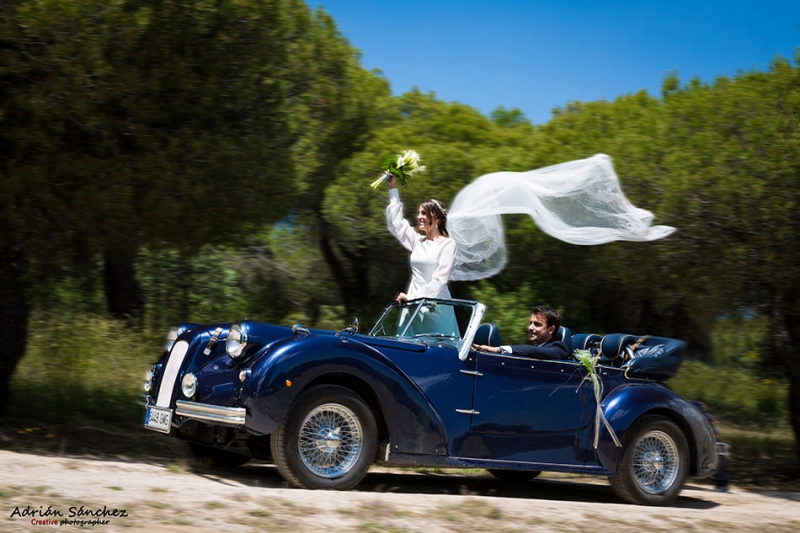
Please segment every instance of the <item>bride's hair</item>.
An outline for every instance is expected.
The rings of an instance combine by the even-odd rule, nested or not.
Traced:
[[[445,205],[437,199],[429,199],[421,203],[420,206],[425,214],[432,220],[437,220],[437,227],[440,233],[445,237],[449,237],[449,235],[446,224],[447,224],[447,211]]]

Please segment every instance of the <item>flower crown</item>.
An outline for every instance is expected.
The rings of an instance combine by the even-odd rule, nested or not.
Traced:
[[[445,217],[447,216],[447,211],[443,204],[438,200],[434,199],[431,199],[431,202],[435,203],[437,207],[438,207]]]

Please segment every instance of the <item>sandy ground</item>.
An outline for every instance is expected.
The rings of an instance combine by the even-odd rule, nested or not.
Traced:
[[[60,530],[142,533],[258,532],[275,531],[433,533],[442,532],[603,531],[757,531],[761,533],[800,531],[800,492],[757,492],[734,486],[726,493],[715,492],[711,485],[690,480],[676,504],[669,508],[637,506],[619,503],[604,479],[547,475],[520,486],[508,486],[475,470],[468,475],[458,472],[421,472],[374,468],[358,488],[350,492],[312,491],[288,488],[271,465],[254,463],[230,470],[199,470],[180,464],[39,455],[0,450],[0,532],[30,533]]]

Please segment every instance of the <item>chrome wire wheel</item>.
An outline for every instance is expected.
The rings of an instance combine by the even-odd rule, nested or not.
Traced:
[[[609,478],[615,493],[625,501],[636,504],[665,506],[671,504],[676,500],[682,489],[690,469],[690,454],[686,436],[677,424],[664,416],[656,414],[649,414],[642,417],[628,429],[628,434],[624,438],[623,449],[618,457],[615,474]]]
[[[378,429],[375,418],[369,406],[357,393],[343,386],[334,384],[321,384],[310,387],[299,394],[287,415],[270,437],[270,442],[273,460],[281,476],[294,486],[313,489],[349,490],[356,486],[367,474],[376,457],[378,441]]]
[[[330,479],[339,477],[349,472],[357,462],[363,451],[364,436],[360,420],[352,410],[340,404],[334,403],[325,403],[311,410],[300,425],[298,443],[298,453],[304,465],[317,476]]]
[[[680,467],[680,457],[674,441],[663,431],[656,430],[645,433],[636,444],[633,451],[632,466],[634,478],[643,491],[652,494],[660,494],[673,485],[677,477]]]

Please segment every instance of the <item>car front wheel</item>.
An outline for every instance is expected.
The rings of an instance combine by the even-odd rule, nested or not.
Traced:
[[[618,460],[616,474],[610,478],[611,487],[619,497],[631,503],[645,505],[669,505],[676,500],[688,476],[689,462],[689,453],[686,439],[679,427],[672,421],[662,416],[651,415],[643,418],[629,430],[630,437],[626,437],[623,451]]]
[[[357,485],[365,476],[374,460],[377,447],[377,428],[374,416],[364,401],[349,389],[334,385],[322,385],[311,388],[300,395],[286,418],[271,436],[271,445],[275,464],[280,474],[288,481],[294,485],[310,489],[325,489],[348,490]]]

